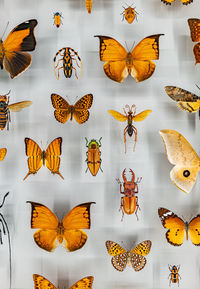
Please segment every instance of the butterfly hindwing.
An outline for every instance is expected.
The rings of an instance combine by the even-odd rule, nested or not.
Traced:
[[[168,231],[166,233],[166,238],[167,240],[171,245],[178,246],[182,245],[186,234],[186,225],[184,221],[175,214],[169,210],[164,208],[159,208],[158,210],[158,214],[164,228],[168,229]]]
[[[200,19],[196,18],[190,18],[189,20],[188,18],[188,23],[190,30],[191,38],[193,42],[200,42]],[[196,43],[193,49],[194,57],[195,55],[196,64],[199,63],[200,63],[200,43]]]
[[[189,193],[192,189],[196,181],[197,176],[200,168],[200,158],[186,139],[178,132],[173,130],[166,129],[159,132],[163,140],[165,146],[166,154],[170,163],[176,166],[170,171],[170,177],[173,183],[180,189],[186,193]]]
[[[1,148],[0,151],[0,161],[3,161],[4,157],[5,158],[7,151],[7,149],[5,148]]]
[[[44,277],[40,275],[36,274],[34,274],[33,277],[35,288],[36,289],[57,289],[51,282]]]
[[[37,24],[37,20],[33,19],[22,23],[16,27],[11,31],[6,39],[3,43],[2,49],[3,51],[2,55],[0,58],[0,65],[6,69],[10,74],[11,78],[13,78],[27,69],[31,62],[31,55],[25,51],[33,51],[36,45],[36,41],[33,33],[34,29]]]

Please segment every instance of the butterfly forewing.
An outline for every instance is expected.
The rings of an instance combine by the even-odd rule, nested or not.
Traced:
[[[92,287],[93,282],[94,278],[93,276],[90,276],[83,278],[77,282],[72,286],[68,289],[91,289]]]
[[[130,258],[132,266],[133,267],[135,271],[139,271],[143,269],[146,264],[146,258],[144,256],[149,254],[151,247],[152,244],[150,240],[146,240],[137,245],[130,253]]]
[[[200,19],[196,18],[190,18],[189,20],[188,18],[188,23],[190,30],[191,34],[191,38],[193,42],[199,42],[200,40]]]
[[[183,5],[187,5],[193,2],[193,0],[179,0],[181,1]],[[170,4],[176,0],[160,0],[167,5],[172,5]]]
[[[5,148],[1,148],[0,151],[0,161],[3,161],[4,157],[5,158],[7,151],[7,149]]]
[[[88,94],[84,96],[76,102],[74,106],[75,110],[90,109],[92,105],[93,101],[93,96],[92,94]]]
[[[169,210],[164,208],[159,208],[158,210],[158,214],[164,228],[168,229],[168,231],[166,233],[166,238],[167,240],[171,245],[178,246],[182,245],[185,237],[186,231],[186,226],[184,221],[175,214]]]
[[[67,110],[69,107],[70,106],[68,102],[63,98],[60,95],[56,94],[51,94],[51,98],[52,104],[55,109]]]
[[[34,274],[33,277],[35,288],[36,289],[57,289],[51,282],[42,276],[37,274]]]

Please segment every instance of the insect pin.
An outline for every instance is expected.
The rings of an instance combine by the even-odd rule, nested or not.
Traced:
[[[176,266],[175,265],[171,266],[173,265],[168,265],[168,267],[170,271],[170,273],[168,277],[170,279],[169,282],[169,286],[171,286],[171,283],[175,283],[173,284],[177,283],[179,287],[179,282],[181,278],[180,273],[179,275],[180,265]]]
[[[4,95],[0,95],[0,129],[3,131],[7,124],[7,130],[9,130],[9,122],[11,122],[10,113],[11,112],[17,112],[21,110],[26,107],[30,106],[32,103],[32,101],[23,101],[12,104],[9,105],[9,96],[10,90],[8,93]]]
[[[127,132],[130,137],[132,137],[134,133],[135,138],[134,141],[134,143],[133,151],[136,151],[135,150],[137,139],[137,130],[135,126],[133,125],[133,121],[137,122],[138,121],[142,121],[153,111],[151,110],[146,110],[136,115],[136,106],[133,104],[130,108],[130,106],[126,104],[125,107],[124,109],[123,107],[124,114],[122,114],[114,110],[110,110],[108,111],[116,120],[124,122],[125,121],[127,121],[127,125],[124,130],[124,136],[125,152],[126,154],[126,136]]]
[[[135,195],[139,193],[138,183],[140,183],[142,178],[143,177],[137,178],[136,182],[135,180],[135,175],[131,168],[130,171],[131,175],[132,173],[132,177],[130,181],[127,181],[126,175],[125,173],[126,169],[124,169],[122,174],[123,180],[123,185],[124,191],[122,191],[122,184],[118,177],[118,179],[115,180],[120,184],[120,193],[124,196],[121,196],[121,200],[120,209],[118,210],[122,211],[122,217],[121,221],[123,221],[124,215],[125,212],[128,215],[135,213],[137,220],[139,220],[138,215],[137,216],[138,209],[141,210],[138,201],[138,197]]]
[[[58,29],[62,23],[62,25],[63,25],[61,17],[62,18],[63,18],[62,13],[57,12],[55,13],[54,14],[54,18],[53,16],[54,20],[54,24]]]
[[[73,70],[75,71],[75,75],[77,79],[80,79],[82,74],[83,67],[81,59],[78,54],[75,50],[69,47],[64,47],[57,52],[53,60],[54,70],[55,75],[58,80],[59,78],[59,73],[60,69],[63,69],[64,74],[66,78],[71,78]],[[78,77],[77,70],[74,66],[74,62],[77,66],[77,67],[81,69],[80,75]]]
[[[99,170],[100,169],[103,173],[103,171],[101,168],[101,161],[102,163],[101,156],[101,152],[99,148],[101,147],[101,142],[102,136],[98,141],[94,139],[91,139],[89,143],[87,138],[85,138],[86,142],[86,146],[88,149],[87,154],[86,152],[87,159],[86,157],[87,166],[86,173],[88,169],[89,169],[92,175],[95,176],[96,176]]]
[[[93,3],[93,0],[85,0],[85,5],[89,14],[91,14],[92,7]]]
[[[132,7],[132,5],[130,6],[126,5],[129,7],[126,7],[122,6],[124,10],[120,15],[122,15],[122,20],[123,22],[125,18],[126,20],[130,25],[134,20],[135,18],[137,22],[137,16],[139,13],[134,9],[137,7]]]

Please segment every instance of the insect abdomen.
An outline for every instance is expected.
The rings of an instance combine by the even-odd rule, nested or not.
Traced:
[[[5,127],[8,120],[8,113],[7,104],[4,102],[0,102],[0,128],[2,131]]]
[[[70,78],[72,74],[72,59],[69,49],[65,49],[63,59],[63,66],[64,74],[66,78]]]
[[[131,137],[133,134],[133,129],[131,125],[128,126],[128,131],[127,131],[129,136]]]
[[[91,12],[93,1],[91,0],[85,0],[85,4],[88,12],[90,15]]]

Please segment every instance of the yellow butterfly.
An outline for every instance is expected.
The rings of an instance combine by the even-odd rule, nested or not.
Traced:
[[[167,241],[172,245],[177,246],[181,246],[183,243],[186,235],[186,240],[188,240],[188,236],[189,234],[191,240],[194,245],[199,246],[200,244],[200,215],[198,215],[192,219],[189,223],[184,221],[179,217],[171,211],[165,208],[159,208],[158,210],[158,214],[161,220],[163,227],[167,229],[166,236]]]
[[[100,43],[100,61],[107,61],[104,65],[104,71],[107,76],[111,79],[117,82],[122,82],[129,74],[138,82],[143,81],[149,78],[153,73],[155,69],[155,64],[152,60],[159,60],[159,37],[165,34],[155,34],[147,37],[140,41],[131,52],[127,52],[125,48],[117,41],[113,38],[106,36],[100,36],[98,35],[94,37],[99,37]]]
[[[150,251],[151,247],[152,244],[150,240],[146,240],[148,241],[144,241],[139,244],[133,249],[131,251],[127,251],[118,244],[116,242],[110,241],[106,241],[106,247],[109,254],[109,255],[113,256],[111,260],[113,267],[117,270],[122,272],[126,268],[127,264],[130,265],[130,262],[135,271],[139,271],[143,269],[145,267],[146,263],[146,259],[144,256],[148,255]]]
[[[57,289],[51,282],[42,276],[37,274],[34,274],[33,277],[35,288],[36,289]],[[92,287],[93,282],[94,278],[93,276],[89,276],[84,278],[83,278],[70,287],[69,289],[91,289]]]
[[[185,138],[177,131],[168,129],[160,130],[160,134],[163,140],[165,147],[167,156],[170,163],[174,165],[174,167],[170,173],[170,177],[173,183],[181,190],[186,193],[189,193],[192,189],[196,181],[198,173],[200,169],[200,159],[196,152]]]
[[[46,166],[52,173],[53,174],[57,174],[63,179],[64,179],[62,175],[61,175],[59,171],[60,163],[60,156],[62,152],[61,148],[62,146],[62,138],[58,137],[51,142],[47,148],[46,151],[42,151],[38,144],[36,142],[29,138],[25,138],[26,155],[28,156],[28,163],[29,171],[23,180],[24,180],[31,174],[36,174],[39,169],[44,165],[46,164]]]

